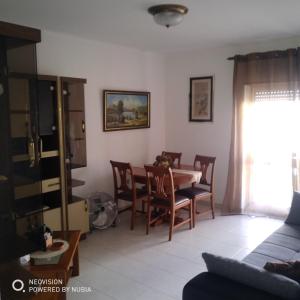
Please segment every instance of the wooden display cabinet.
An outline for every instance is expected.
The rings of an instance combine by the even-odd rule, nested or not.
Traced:
[[[33,250],[37,245],[31,245],[25,234],[31,231],[32,227],[40,225],[42,221],[41,212],[43,208],[41,182],[41,171],[38,154],[37,101],[37,78],[36,55],[36,43],[40,42],[40,31],[36,29],[0,22],[0,131],[0,146],[1,150],[0,161],[0,245],[7,245],[0,248],[0,262],[23,255]]]
[[[44,203],[47,208],[44,212],[44,221],[51,229],[58,230],[66,229],[79,230],[83,233],[89,232],[88,222],[89,218],[86,199],[73,196],[73,188],[84,184],[84,181],[78,180],[72,178],[72,168],[86,167],[86,148],[85,125],[84,100],[84,89],[85,79],[39,75],[39,114],[40,148],[43,180],[42,181],[42,190]]]
[[[66,167],[66,189],[68,208],[67,207],[68,217],[68,228],[74,230],[80,230],[84,234],[89,231],[89,217],[87,200],[73,194],[76,187],[86,184],[81,180],[73,178],[72,173],[73,169],[81,168],[87,166],[86,149],[85,111],[84,92],[84,86],[87,80],[78,78],[62,77],[61,80],[64,114],[65,147]]]

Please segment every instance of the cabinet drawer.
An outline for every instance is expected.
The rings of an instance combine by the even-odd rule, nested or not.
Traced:
[[[86,200],[83,199],[76,202],[68,204],[68,215],[69,227],[68,225],[69,230],[79,230],[82,232],[80,233],[85,233],[89,232],[89,218],[88,205]]]
[[[40,194],[41,192],[40,180],[39,182],[35,182],[35,183],[18,186],[17,185],[14,189],[15,193],[15,197],[16,201],[18,199],[30,197],[36,196]]]
[[[60,179],[58,176],[57,178],[53,178],[45,180],[42,181],[42,193],[46,193],[54,191],[60,190],[61,186],[60,185]]]
[[[43,216],[44,222],[50,229],[55,231],[59,231],[62,229],[61,226],[61,208],[56,208],[54,209],[48,210],[43,213]]]

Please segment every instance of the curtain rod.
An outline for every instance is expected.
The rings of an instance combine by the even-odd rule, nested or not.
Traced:
[[[277,50],[264,52],[260,52],[256,53],[254,52],[249,54],[243,55],[236,55],[232,57],[228,57],[227,60],[234,60],[238,57],[242,57],[255,56],[258,58],[268,58],[272,56],[278,57],[281,56],[289,55],[289,53],[295,54],[293,53],[298,53],[300,47],[296,48],[291,48],[284,50]]]

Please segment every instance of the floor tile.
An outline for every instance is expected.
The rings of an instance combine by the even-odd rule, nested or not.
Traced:
[[[80,276],[71,279],[69,286],[80,286],[93,288],[91,293],[68,293],[67,300],[77,300],[81,299],[90,300],[96,299],[107,300],[178,300],[182,298],[182,288],[193,277],[207,269],[202,258],[202,252],[208,252],[241,260],[247,255],[262,241],[281,225],[283,221],[266,218],[255,218],[247,216],[219,216],[212,220],[210,215],[197,219],[196,227],[192,230],[183,227],[175,231],[172,242],[168,242],[168,226],[164,224],[150,229],[149,235],[145,235],[145,225],[144,216],[137,217],[135,230],[131,231],[129,227],[129,214],[124,213],[121,217],[117,227],[96,231],[88,235],[87,239],[81,242],[79,251],[80,261]]]

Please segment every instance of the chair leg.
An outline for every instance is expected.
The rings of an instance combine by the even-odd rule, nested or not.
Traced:
[[[169,232],[169,241],[173,240],[172,239],[173,230],[175,221],[175,210],[173,209],[172,208],[170,217]]]
[[[213,220],[215,218],[214,205],[214,198],[212,194],[211,199],[211,204],[212,216]]]
[[[147,236],[149,233],[150,224],[151,220],[151,209],[150,202],[148,202],[147,205],[147,218],[146,231]]]
[[[135,201],[133,201],[132,206],[131,220],[131,224],[130,229],[133,230],[134,228],[135,222],[136,212]]]
[[[197,204],[196,206],[196,200],[194,199],[192,199],[193,211],[193,227],[195,227],[196,213],[196,208]]]
[[[193,227],[193,206],[192,202],[193,204],[192,199],[189,206],[189,220],[190,218],[189,225],[189,226],[190,231]]]
[[[112,226],[115,227],[116,227],[117,223],[116,225],[117,221],[116,223],[118,217],[118,213],[114,220]],[[117,212],[119,208],[118,205],[118,199],[115,199],[116,206],[117,208]]]

